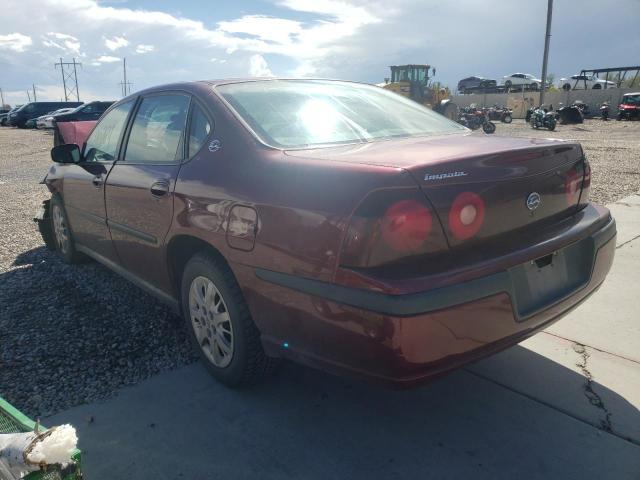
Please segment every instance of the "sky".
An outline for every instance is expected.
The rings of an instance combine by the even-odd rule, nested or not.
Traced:
[[[82,62],[77,75],[81,101],[117,99],[121,97],[122,59],[127,58],[127,75],[133,91],[165,83],[216,78],[273,76],[334,78],[379,83],[389,76],[388,65],[423,62],[436,68],[436,80],[455,88],[458,80],[474,74],[497,79],[517,71],[540,76],[547,7],[546,0],[367,0],[117,0],[2,0],[0,7],[0,86],[7,104],[28,102],[26,90],[35,85],[38,100],[60,100],[63,95],[61,72],[53,67],[58,60]],[[640,0],[555,0],[548,71],[558,80],[584,69],[640,65]]]

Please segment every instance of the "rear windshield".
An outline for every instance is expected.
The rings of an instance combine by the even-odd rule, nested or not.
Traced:
[[[637,95],[627,95],[623,96],[623,101],[621,101],[625,104],[640,105],[640,94],[635,94]]]
[[[365,142],[380,139],[458,133],[465,131],[464,127],[406,98],[378,87],[346,82],[311,80],[273,80],[228,84],[215,87],[221,96],[234,108],[237,113],[266,144],[282,148],[301,148],[332,144]]]

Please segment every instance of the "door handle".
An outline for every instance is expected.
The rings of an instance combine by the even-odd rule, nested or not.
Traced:
[[[95,187],[99,187],[103,185],[104,181],[102,176],[101,175],[97,175],[92,178],[92,183]]]
[[[170,192],[169,191],[169,183],[170,182],[162,180],[164,181],[158,181],[152,184],[150,190],[151,194],[156,197],[160,197],[165,195]]]

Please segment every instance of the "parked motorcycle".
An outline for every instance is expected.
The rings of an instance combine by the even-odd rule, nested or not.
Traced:
[[[498,107],[496,104],[492,107],[487,109],[487,113],[490,121],[500,121],[504,123],[511,123],[513,118],[512,117],[512,110],[505,108]]]
[[[489,120],[487,113],[484,111],[471,106],[460,110],[458,121],[461,124],[473,130],[476,130],[481,127],[485,133],[490,134],[494,133],[496,129],[495,124]]]
[[[555,112],[549,111],[549,112],[542,108],[537,108],[532,112],[530,121],[532,128],[536,129],[541,128],[545,128],[551,131],[555,130],[556,124]]]
[[[600,107],[601,119],[605,121],[609,119],[610,108],[608,102],[604,102]]]

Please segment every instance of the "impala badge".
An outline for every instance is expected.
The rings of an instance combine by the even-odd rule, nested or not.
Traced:
[[[531,192],[533,193],[530,193],[526,200],[526,205],[529,210],[533,212],[535,210],[540,206],[541,202],[541,198],[540,194],[536,192]]]
[[[453,172],[448,172],[437,174],[429,174],[427,173],[424,178],[425,181],[440,180],[450,178],[465,176],[467,176],[467,173],[463,171],[455,171]]]

